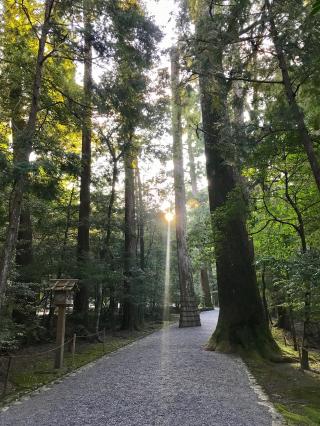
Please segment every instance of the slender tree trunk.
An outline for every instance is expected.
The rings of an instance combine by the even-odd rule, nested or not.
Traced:
[[[79,218],[77,244],[77,256],[81,275],[81,271],[85,266],[89,259],[90,245],[90,195],[91,173],[91,149],[92,127],[92,33],[91,2],[87,0],[83,0],[84,35],[84,102],[85,106],[82,130],[82,145],[81,168]],[[80,281],[79,290],[75,297],[74,308],[75,312],[80,313],[83,317],[85,322],[87,321],[88,305],[88,299],[89,297],[87,285],[84,281]]]
[[[187,140],[189,163],[189,169],[191,184],[192,191],[192,195],[195,199],[198,195],[198,186],[196,170],[194,154],[192,143],[192,131],[189,126],[188,131]],[[204,296],[205,307],[213,307],[209,284],[208,268],[205,266],[203,266],[200,271],[200,280],[202,289]]]
[[[305,287],[304,304],[304,312],[303,333],[301,353],[301,368],[306,370],[310,369],[309,360],[309,353],[307,347],[308,341],[307,337],[308,331],[310,327],[311,313],[311,284],[309,280],[304,283]],[[285,192],[286,198],[288,202],[296,214],[298,225],[294,227],[300,239],[301,249],[302,254],[306,254],[307,250],[307,244],[304,223],[302,213],[293,197],[290,194],[290,185],[287,168],[284,172],[285,182]]]
[[[198,60],[200,64],[200,89],[208,184],[210,210],[212,215],[215,240],[217,275],[220,312],[217,327],[208,344],[209,349],[230,352],[240,350],[256,352],[268,358],[278,357],[278,349],[271,335],[264,312],[257,284],[253,258],[245,222],[245,202],[235,166],[234,145],[231,140],[231,132],[228,111],[227,99],[229,87],[223,76],[223,56],[224,46],[215,44],[198,51]],[[197,31],[199,38],[203,37],[207,30],[206,25],[213,25],[201,15],[197,25]],[[212,77],[212,70],[216,71]]]
[[[200,277],[201,281],[201,285],[204,297],[204,304],[206,308],[213,308],[213,306],[210,289],[209,282],[208,270],[206,267],[202,267],[201,270]]]
[[[145,213],[143,197],[143,191],[141,179],[140,170],[138,164],[138,159],[137,162],[136,175],[137,179],[138,199],[137,208],[138,212],[137,216],[138,222],[139,247],[139,262],[140,268],[143,272],[145,269],[145,227],[144,223],[145,219]],[[137,321],[139,326],[143,327],[144,323],[145,309],[145,299],[143,294],[140,296],[143,296],[138,305],[138,310]]]
[[[112,230],[112,218],[113,210],[116,194],[116,185],[118,177],[118,161],[112,154],[113,162],[113,168],[111,190],[107,213],[106,236],[100,255],[101,260],[105,260],[111,269],[113,265],[113,258],[110,247],[110,243]],[[103,297],[104,293],[102,283],[99,283],[97,293],[98,297],[97,304],[96,329],[97,333],[100,326],[100,321],[103,302]],[[111,328],[113,331],[115,324],[115,290],[114,286],[112,282],[110,282],[110,302],[109,307]]]
[[[33,260],[32,239],[33,238],[31,217],[27,194],[25,194],[22,204],[19,223],[16,248],[16,264],[18,268],[18,281],[27,283],[32,282],[32,275],[30,269]],[[24,130],[26,126],[26,121],[22,118],[24,113],[23,111],[22,90],[20,83],[16,84],[13,80],[10,95],[11,122],[13,146],[13,162],[15,167],[23,167],[28,170],[29,166],[29,156],[24,148],[24,147],[19,146],[19,136]],[[27,187],[25,191],[27,193]]]
[[[96,307],[95,305],[96,311],[96,319],[95,330],[98,336],[98,334],[100,326],[100,321],[102,308],[103,296],[103,289],[102,284],[100,281],[97,285],[96,292]]]
[[[109,259],[110,265],[113,265],[112,259],[113,259],[110,247],[111,234],[112,228],[111,224],[114,205],[115,200],[116,196],[116,183],[118,179],[118,164],[116,159],[114,159],[113,169],[112,186],[109,204],[108,208],[107,229],[106,241],[107,253],[107,259]],[[110,301],[109,308],[111,329],[114,330],[115,326],[115,311],[116,307],[115,290],[115,286],[111,281],[110,286]]]
[[[6,234],[6,238],[1,255],[0,268],[0,308],[1,310],[4,297],[11,264],[13,258],[17,240],[18,230],[22,203],[28,176],[28,169],[16,165],[15,170],[15,176],[10,198],[9,213],[9,222]],[[24,158],[28,158],[32,150],[32,142],[36,129],[36,125],[39,102],[42,79],[43,68],[45,60],[45,47],[48,33],[51,25],[50,20],[55,0],[45,0],[45,14],[38,46],[37,60],[35,70],[32,93],[32,99],[27,122],[25,127],[17,137],[16,143]]]
[[[63,241],[62,249],[61,253],[60,264],[58,269],[57,278],[61,278],[62,274],[62,265],[65,261],[67,244],[68,242],[69,232],[71,225],[72,205],[74,195],[74,191],[75,189],[73,185],[71,192],[67,208],[67,213],[66,222]]]
[[[110,260],[112,256],[110,250],[110,244],[112,229],[112,217],[115,199],[116,197],[116,185],[118,178],[118,164],[116,160],[114,160],[113,163],[113,168],[112,181],[110,197],[107,214],[106,236],[105,242],[105,246],[104,251],[105,249],[107,259]]]
[[[303,332],[301,354],[301,368],[306,370],[310,370],[309,357],[309,352],[307,347],[308,343],[308,332],[310,328],[311,318],[311,285],[309,280],[304,283],[305,287],[304,302],[304,313]],[[299,226],[299,233],[301,244],[301,250],[304,255],[307,251],[307,246],[305,232],[304,224],[301,212],[299,211],[296,205],[296,213],[298,218]]]
[[[296,95],[289,74],[287,60],[283,48],[281,39],[273,17],[274,12],[269,0],[266,0],[266,4],[268,11],[268,18],[270,26],[270,33],[274,44],[279,65],[282,74],[283,82],[288,103],[291,109],[292,116],[295,121],[301,140],[309,161],[319,192],[320,192],[320,166],[313,144],[311,137],[305,122],[304,112],[299,106],[296,99]]]
[[[178,48],[172,48],[171,55],[171,76],[172,98],[172,119],[173,141],[174,180],[175,196],[176,232],[179,276],[180,290],[180,298],[181,306],[179,327],[200,326],[200,318],[195,299],[191,266],[186,241],[186,205],[184,175],[182,139],[181,114],[181,103],[179,70],[180,70]]]
[[[307,347],[308,341],[308,332],[310,327],[311,319],[311,287],[309,281],[305,284],[306,286],[304,298],[304,312],[303,335],[302,343],[301,358],[301,368],[304,369],[308,370],[310,369],[309,358],[309,352]]]
[[[308,332],[310,328],[311,318],[311,285],[309,280],[304,283],[305,287],[304,302],[304,311],[303,334],[302,338],[301,359],[301,368],[306,370],[310,370],[309,357],[309,352],[307,347],[308,343]],[[307,253],[307,247],[304,226],[301,215],[301,219],[299,220],[300,226],[299,224],[300,233],[299,233],[301,241],[301,245],[302,253]]]
[[[139,238],[139,254],[140,268],[145,271],[145,250],[144,233],[145,235],[144,226],[144,207],[143,198],[142,185],[139,166],[136,170],[137,174],[138,194],[138,216]]]
[[[289,313],[291,328],[291,333],[293,341],[294,350],[297,351],[298,351],[298,345],[297,341],[296,330],[294,320],[292,307],[290,305],[289,309]]]
[[[268,303],[266,295],[266,289],[267,289],[265,276],[266,270],[266,268],[264,264],[262,271],[261,277],[262,285],[262,300],[266,318],[267,318],[271,325],[272,323],[272,322],[268,307]]]
[[[124,158],[125,166],[125,236],[124,259],[124,285],[123,306],[122,329],[131,330],[135,327],[135,297],[132,282],[132,277],[133,269],[136,265],[136,234],[135,211],[135,181],[133,163],[133,157],[127,148]]]
[[[188,129],[187,144],[188,149],[189,165],[189,170],[191,183],[192,195],[193,197],[197,197],[198,193],[198,188],[196,170],[195,161],[192,143],[192,131],[189,127]]]
[[[20,270],[19,271],[19,281],[26,283],[31,283],[33,279],[33,275],[30,270],[33,260],[33,246],[32,248],[33,237],[31,215],[29,207],[25,199],[24,198],[23,204],[22,211],[21,209],[19,228],[17,241],[16,260],[16,264]]]
[[[21,309],[21,295],[16,295],[13,305],[12,317],[16,323],[24,324],[28,320],[30,321],[31,317],[36,318],[36,311],[35,304],[39,295],[39,293],[32,284],[34,280],[34,275],[32,266],[33,260],[33,251],[32,242],[33,238],[31,216],[26,195],[23,199],[23,203],[20,216],[18,235],[17,239],[15,260],[16,266],[16,276],[15,280],[21,284],[23,284],[26,290],[31,290],[31,292],[27,291],[25,296],[23,297],[23,301],[29,305],[27,312]]]

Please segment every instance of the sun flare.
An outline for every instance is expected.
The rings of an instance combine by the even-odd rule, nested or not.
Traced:
[[[171,212],[169,211],[165,213],[165,218],[167,222],[172,222],[174,218],[174,214]]]

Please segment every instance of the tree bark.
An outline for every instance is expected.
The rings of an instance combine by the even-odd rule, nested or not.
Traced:
[[[112,157],[113,167],[111,189],[110,197],[107,212],[106,237],[103,243],[103,247],[100,253],[100,259],[106,261],[110,268],[114,267],[113,266],[113,256],[111,251],[110,244],[112,232],[112,221],[113,209],[116,196],[116,185],[118,178],[118,158],[114,154],[114,150],[110,148],[110,153]],[[110,296],[110,302],[109,306],[110,320],[111,329],[113,330],[115,326],[115,288],[113,282],[110,282],[109,286]],[[99,283],[98,286],[97,314],[96,321],[96,331],[98,331],[100,322],[102,308],[103,302],[103,297],[104,293],[102,283]]]
[[[296,96],[289,74],[287,60],[282,45],[281,39],[278,32],[273,15],[273,9],[269,0],[266,0],[266,4],[268,11],[268,18],[270,26],[270,32],[275,48],[278,61],[282,76],[287,100],[292,112],[292,116],[296,123],[298,131],[300,135],[301,141],[308,158],[316,184],[320,193],[320,166],[313,144],[311,137],[305,122],[304,112],[297,103]]]
[[[118,178],[118,162],[114,158],[113,163],[113,168],[112,181],[110,197],[107,214],[107,221],[106,230],[107,230],[106,234],[105,247],[107,259],[111,259],[110,244],[112,228],[111,224],[114,205],[116,194],[116,185]]]
[[[134,158],[129,150],[131,148],[127,148],[124,155],[125,169],[125,236],[124,259],[124,285],[123,306],[122,329],[127,330],[132,330],[135,326],[135,300],[133,292],[132,279],[133,268],[136,266],[136,232],[135,209],[135,181],[133,163]]]
[[[200,273],[201,285],[204,297],[204,304],[205,308],[213,308],[213,306],[210,289],[209,283],[208,270],[206,267],[202,267]]]
[[[85,105],[82,130],[82,145],[81,166],[80,189],[79,220],[77,242],[77,255],[80,271],[84,268],[89,259],[90,245],[90,195],[91,173],[91,150],[92,128],[92,29],[90,1],[84,0],[83,5],[84,35],[84,105]],[[85,282],[80,280],[79,286],[79,290],[75,296],[74,307],[75,312],[83,315],[84,321],[86,321],[88,310],[88,300],[89,296],[87,286]]]
[[[291,328],[291,333],[293,341],[294,350],[297,351],[298,351],[298,345],[296,331],[295,324],[294,320],[292,307],[290,305],[289,309],[289,313]]]
[[[22,204],[19,223],[16,248],[16,264],[18,268],[18,281],[28,283],[32,282],[32,275],[30,269],[33,259],[32,242],[33,238],[31,216],[27,197],[25,194]],[[20,83],[16,84],[13,80],[10,92],[11,126],[13,147],[13,162],[15,167],[23,167],[27,170],[30,164],[28,155],[24,147],[19,146],[19,135],[24,131],[26,124],[25,120],[23,118],[24,113],[23,112],[22,89]]]
[[[0,310],[2,307],[11,264],[16,246],[21,208],[28,176],[28,169],[22,164],[15,164],[15,176],[10,198],[9,213],[9,223],[7,229],[5,242],[1,256],[0,267]],[[21,159],[28,158],[32,150],[32,142],[36,129],[36,125],[42,79],[43,68],[46,57],[45,54],[45,47],[48,33],[50,29],[51,25],[50,21],[55,0],[45,0],[45,14],[39,41],[36,65],[33,83],[32,98],[27,122],[25,127],[17,137],[16,143],[24,157]]]
[[[262,274],[261,272],[262,290],[262,299],[265,315],[268,321],[270,321],[270,325],[272,323],[271,318],[268,307],[268,303],[266,295],[266,288],[267,290],[265,274],[266,273],[266,269],[265,265],[263,265]]]
[[[180,72],[178,48],[172,48],[171,53],[171,77],[172,99],[172,121],[173,143],[174,179],[175,199],[176,231],[178,263],[180,290],[180,300],[181,306],[179,327],[200,326],[200,318],[195,299],[191,266],[186,241],[186,204],[183,161],[182,134],[181,119],[181,100],[179,74]]]
[[[307,336],[308,330],[310,326],[311,316],[311,287],[310,280],[304,283],[305,287],[304,302],[304,313],[303,332],[301,354],[301,368],[308,370],[310,369],[309,360],[309,353],[307,347],[308,341]],[[298,226],[294,226],[294,230],[295,229],[300,239],[301,251],[302,255],[307,253],[307,245],[304,222],[302,213],[299,208],[295,200],[290,193],[290,185],[288,173],[287,168],[284,170],[285,186],[285,194],[288,204],[291,206],[295,213],[297,218]],[[290,320],[290,327],[292,323]]]
[[[33,280],[33,275],[30,269],[33,261],[33,246],[32,248],[33,237],[31,215],[29,207],[25,199],[24,199],[20,217],[18,235],[17,241],[16,260],[16,264],[18,268],[18,281],[25,283],[31,283]]]
[[[189,170],[191,183],[192,195],[195,199],[198,195],[198,185],[197,178],[195,161],[193,148],[192,143],[192,131],[190,127],[188,127],[187,144],[188,149],[189,165]],[[200,280],[202,289],[204,296],[205,307],[210,307],[214,308],[212,301],[209,284],[208,268],[205,266],[203,266],[200,271]]]
[[[69,203],[68,201],[66,220],[64,235],[61,254],[60,262],[57,275],[57,278],[60,279],[62,275],[62,270],[63,270],[62,266],[65,261],[66,250],[68,241],[70,227],[71,227],[72,208],[72,204],[74,196],[75,187],[73,186],[70,194]]]
[[[144,226],[144,205],[143,200],[142,185],[139,166],[138,168],[138,165],[136,170],[137,174],[138,194],[138,215],[139,237],[139,256],[140,266],[141,270],[145,270],[145,252],[144,233],[145,235]]]
[[[191,183],[192,195],[193,197],[197,197],[198,193],[198,188],[196,170],[194,154],[193,150],[191,132],[192,132],[190,128],[188,128],[187,145],[188,149],[189,165],[189,170]]]
[[[217,327],[208,344],[208,349],[229,352],[240,350],[255,352],[267,358],[278,358],[279,354],[277,346],[272,338],[264,312],[257,284],[253,258],[245,222],[245,202],[235,166],[234,145],[231,140],[231,133],[227,103],[229,87],[223,76],[223,58],[224,46],[218,43],[198,50],[198,59],[200,66],[200,89],[208,184],[210,211],[212,215],[215,244],[218,288],[220,312]],[[197,31],[199,38],[205,36],[207,29],[206,25],[212,25],[209,17],[201,16],[197,23]]]

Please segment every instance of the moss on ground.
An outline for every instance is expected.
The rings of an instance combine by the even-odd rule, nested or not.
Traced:
[[[298,353],[294,351],[291,346],[285,345],[285,341],[281,330],[274,329],[273,334],[284,356],[291,359],[292,363],[274,363],[260,359],[262,358],[245,356],[244,358],[249,368],[259,384],[263,387],[270,399],[289,425],[310,425],[308,426],[320,425],[320,355],[314,352],[310,353],[310,362],[312,371],[304,371],[300,369]]]
[[[80,339],[76,345],[76,352],[73,360],[71,354],[65,347],[64,367],[59,370],[53,368],[54,352],[50,352],[39,357],[35,355],[40,352],[45,352],[44,348],[38,347],[29,348],[27,352],[27,357],[15,358],[10,371],[9,384],[6,396],[0,402],[0,406],[5,405],[19,397],[44,385],[48,384],[81,367],[121,348],[143,337],[171,324],[176,321],[176,317],[170,322],[147,323],[143,330],[130,333],[120,332],[113,336],[107,336],[104,344],[100,342],[83,342]],[[31,355],[34,351],[34,356]]]

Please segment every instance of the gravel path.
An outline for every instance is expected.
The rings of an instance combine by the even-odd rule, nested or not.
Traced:
[[[250,384],[245,365],[238,357],[205,351],[202,347],[212,332],[217,320],[218,311],[201,313],[202,328],[180,329],[176,326],[155,333],[101,359],[92,365],[54,385],[50,389],[34,395],[0,414],[0,426],[7,426],[35,426],[70,425],[145,426],[157,425],[184,426],[228,425],[233,426],[272,426],[273,422],[269,408],[261,402]]]

